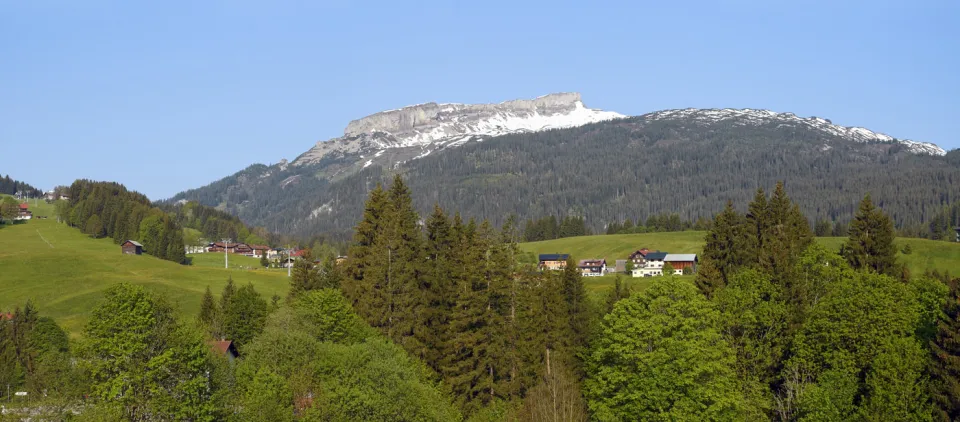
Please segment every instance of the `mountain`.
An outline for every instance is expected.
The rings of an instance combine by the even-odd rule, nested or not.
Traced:
[[[839,126],[826,119],[756,109],[697,109],[665,110],[634,117],[584,107],[579,94],[567,93],[489,105],[427,103],[379,113],[349,123],[343,137],[321,142],[289,163],[254,165],[205,187],[180,193],[169,201],[192,200],[228,211],[250,224],[264,226],[273,231],[305,235],[321,233],[347,234],[360,216],[367,191],[397,171],[406,177],[423,212],[435,204],[498,223],[513,212],[523,219],[549,215],[582,215],[595,231],[610,221],[642,218],[664,212],[676,212],[686,219],[709,216],[721,209],[727,200],[745,204],[758,187],[770,188],[779,180],[785,180],[789,191],[810,218],[842,222],[850,219],[861,196],[869,191],[902,228],[918,229],[940,210],[960,198],[960,152],[947,152],[933,144],[896,138],[864,128]]]
[[[585,108],[579,93],[556,93],[529,100],[516,100],[495,104],[425,103],[377,113],[351,122],[347,126],[342,137],[320,142],[292,162],[294,166],[324,165],[336,169],[331,176],[343,176],[374,164],[391,166],[402,162],[427,156],[433,152],[496,136],[579,126],[590,123],[627,117],[618,113]]]

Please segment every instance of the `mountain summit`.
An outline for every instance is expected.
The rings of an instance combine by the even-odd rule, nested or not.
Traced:
[[[387,149],[412,148],[413,154],[401,154],[393,160],[398,161],[425,156],[435,150],[461,145],[472,140],[479,140],[499,135],[574,127],[596,122],[627,117],[618,113],[586,108],[579,93],[555,93],[528,100],[515,100],[494,104],[425,103],[377,113],[349,122],[342,137],[320,142],[293,162],[294,165],[318,164],[326,158],[336,159],[355,154],[361,155],[374,154],[363,165],[368,166]]]

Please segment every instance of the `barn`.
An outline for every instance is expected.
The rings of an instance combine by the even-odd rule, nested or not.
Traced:
[[[132,254],[141,255],[143,251],[143,246],[139,243],[132,240],[128,240],[121,244],[122,252],[124,254]]]

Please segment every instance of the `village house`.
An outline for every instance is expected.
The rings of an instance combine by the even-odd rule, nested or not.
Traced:
[[[643,257],[643,265],[635,266],[631,275],[634,277],[646,277],[663,275],[662,271],[667,253],[663,252],[647,252]]]
[[[266,245],[250,245],[252,252],[252,256],[258,258],[268,254],[270,247]]]
[[[674,274],[678,275],[682,275],[685,269],[690,268],[689,273],[695,273],[697,269],[697,258],[696,254],[667,254],[664,260],[666,263],[670,263],[674,270]]]
[[[582,276],[587,277],[596,277],[604,275],[607,267],[605,259],[587,259],[579,261],[578,267],[581,271]]]
[[[207,250],[209,252],[225,252],[235,254],[248,255],[252,256],[253,250],[250,246],[244,243],[233,243],[215,242],[208,245]]]
[[[642,248],[632,253],[628,258],[632,262],[635,267],[643,266],[645,262],[645,258],[646,254],[650,252],[648,248]]]
[[[133,240],[127,240],[121,244],[122,254],[130,254],[141,255],[143,251],[143,245]]]
[[[28,220],[32,219],[32,213],[29,209],[28,203],[19,203],[18,215],[13,219],[18,220]]]
[[[566,262],[569,257],[569,254],[540,254],[538,267],[541,271],[546,270],[561,270],[566,268]]]

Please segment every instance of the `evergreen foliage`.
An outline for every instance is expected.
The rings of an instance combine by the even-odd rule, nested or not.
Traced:
[[[20,192],[27,197],[33,198],[37,198],[43,195],[42,191],[24,182],[13,179],[8,175],[0,178],[0,194],[14,195]]]
[[[842,254],[855,269],[866,269],[874,271],[880,274],[897,275],[899,270],[896,260],[896,248],[894,244],[894,231],[892,223],[888,216],[881,210],[874,206],[869,193],[863,199],[857,212],[850,226],[847,242],[843,245]]]
[[[935,408],[935,416],[937,420],[950,421],[960,419],[960,319],[960,280],[955,279],[949,283],[949,299],[944,302],[942,315],[937,321],[935,337],[929,342],[930,355],[931,394]]]

